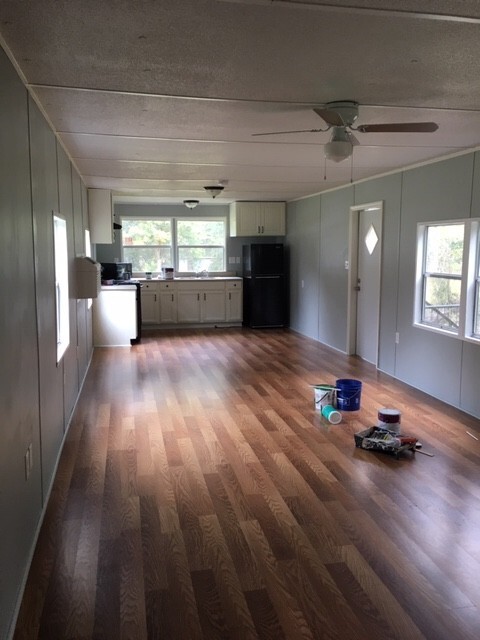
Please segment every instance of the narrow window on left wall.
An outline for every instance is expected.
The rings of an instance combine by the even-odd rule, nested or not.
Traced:
[[[53,218],[54,242],[55,291],[56,325],[57,359],[58,364],[69,345],[70,332],[69,323],[69,299],[68,276],[68,259],[67,236],[66,220],[54,213]]]

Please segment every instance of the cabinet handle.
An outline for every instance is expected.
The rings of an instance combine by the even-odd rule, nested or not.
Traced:
[[[174,300],[174,295],[172,293],[171,299],[173,303]]]
[[[200,299],[200,295],[198,292],[197,297],[197,301],[201,300]]]
[[[154,301],[157,302],[157,295],[155,292]]]
[[[261,233],[260,226],[261,225],[258,225],[257,230],[258,233]]]
[[[229,300],[231,300],[231,294],[229,291]]]
[[[264,231],[264,227],[262,224],[262,231],[261,231],[263,235]]]
[[[204,301],[206,301],[206,293],[204,293]]]

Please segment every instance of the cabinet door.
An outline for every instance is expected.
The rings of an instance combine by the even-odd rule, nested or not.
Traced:
[[[146,289],[142,288],[141,293],[142,319],[142,323],[149,324],[157,324],[159,320],[159,307],[157,293],[155,288]]]
[[[246,236],[254,236],[260,234],[259,206],[255,203],[246,203],[240,207],[238,215],[238,227],[240,232],[239,235]]]
[[[232,322],[241,322],[243,318],[243,292],[241,288],[237,289],[228,290],[226,296],[226,320]]]
[[[112,196],[110,190],[90,188],[88,191],[88,203],[90,232],[91,242],[94,243],[111,244],[114,242],[113,221],[113,213]]]
[[[284,203],[270,202],[272,203],[263,203],[262,207],[263,211],[261,228],[262,230],[262,235],[277,236],[281,236],[285,235],[285,207]]]
[[[237,202],[231,204],[230,215],[230,230],[232,236],[280,236],[285,235],[285,202]]]
[[[201,322],[200,292],[193,289],[188,289],[178,288],[177,293],[177,319],[179,323],[184,322]]]
[[[202,322],[225,322],[225,290],[219,290],[217,291],[205,291],[201,293],[202,303]]]
[[[236,229],[236,236],[255,236],[259,235],[261,231],[261,227],[259,218],[260,214],[258,203],[250,202],[244,203],[235,203]]]
[[[159,295],[159,322],[168,324],[177,322],[177,307],[175,293],[172,291],[161,291]]]

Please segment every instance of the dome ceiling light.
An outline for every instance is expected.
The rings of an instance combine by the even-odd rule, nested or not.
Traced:
[[[210,186],[205,186],[204,189],[213,197],[211,198],[215,198],[224,190],[224,186],[220,185],[208,185]]]
[[[183,201],[184,205],[190,209],[194,209],[199,203],[199,200],[191,199],[187,199]]]

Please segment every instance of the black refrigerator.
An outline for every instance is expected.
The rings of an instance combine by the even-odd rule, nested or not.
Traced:
[[[282,327],[286,325],[287,315],[286,263],[284,245],[276,243],[254,243],[243,246],[243,280],[244,302],[244,324],[253,328]]]

